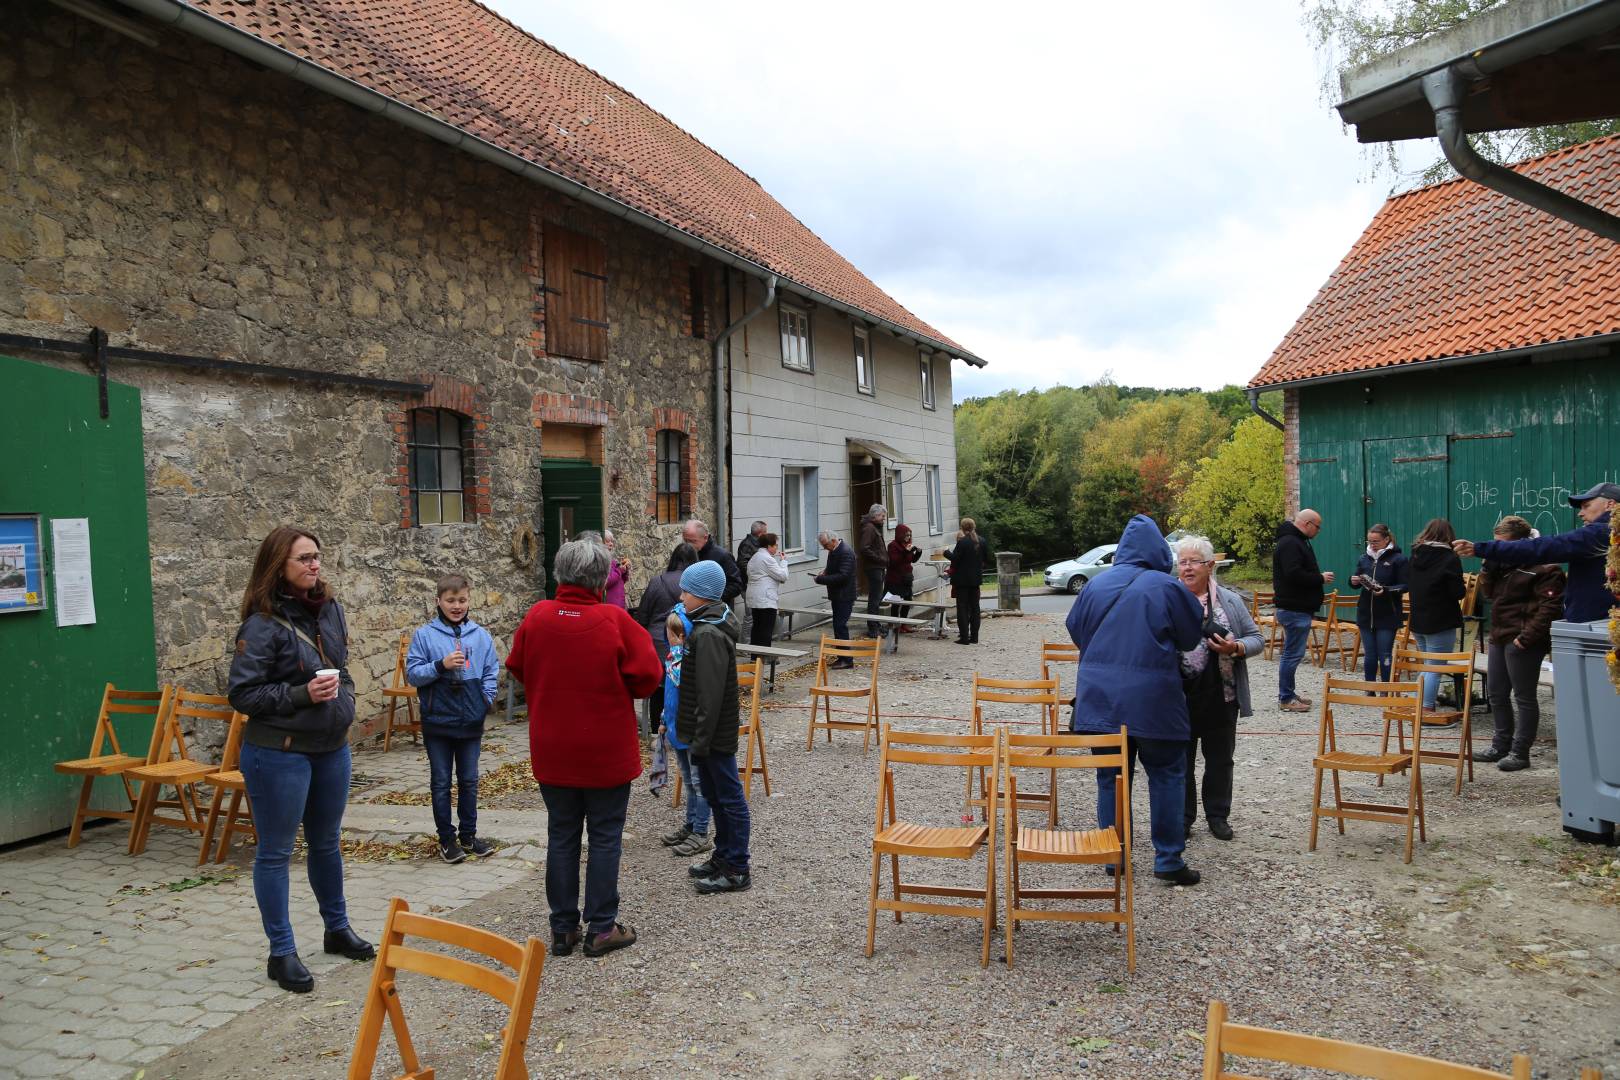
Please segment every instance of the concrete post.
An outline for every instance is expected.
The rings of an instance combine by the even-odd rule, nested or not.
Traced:
[[[1021,590],[1020,586],[1021,568],[1021,552],[996,552],[998,579],[998,609],[1003,610],[1021,610]]]

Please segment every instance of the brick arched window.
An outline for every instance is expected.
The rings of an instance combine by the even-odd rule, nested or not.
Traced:
[[[656,520],[660,523],[672,523],[681,521],[690,516],[691,499],[686,468],[688,444],[688,434],[674,429],[661,429],[656,432]]]
[[[474,520],[474,500],[468,497],[467,419],[450,409],[419,408],[410,410],[408,432],[408,482],[410,502],[410,521],[417,525],[454,524]]]

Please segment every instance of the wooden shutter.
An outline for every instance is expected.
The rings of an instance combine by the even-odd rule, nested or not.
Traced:
[[[606,299],[607,280],[605,245],[599,240],[548,222],[544,232],[544,245],[547,348],[551,354],[597,361],[607,360],[609,324]]]

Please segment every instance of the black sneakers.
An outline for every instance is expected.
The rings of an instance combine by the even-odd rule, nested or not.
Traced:
[[[489,843],[483,839],[475,836],[471,838],[461,840],[458,845],[467,853],[481,858],[493,854],[496,849]]]
[[[1155,871],[1154,876],[1168,885],[1175,886],[1192,886],[1198,884],[1201,880],[1200,872],[1189,867],[1184,866],[1178,870],[1170,872],[1163,872]]]
[[[1473,753],[1474,762],[1485,763],[1492,763],[1497,762],[1508,756],[1510,752],[1494,746],[1484,751]]]
[[[690,824],[683,822],[678,828],[669,833],[665,834],[661,837],[661,843],[665,846],[672,847],[679,844],[693,834]]]
[[[465,860],[466,854],[457,842],[453,840],[441,841],[438,845],[438,851],[442,860],[448,864],[457,864]]]
[[[694,887],[699,894],[707,895],[748,890],[752,884],[749,873],[735,873],[727,869],[721,869],[711,876],[699,879],[694,882]]]
[[[709,858],[689,866],[688,871],[690,877],[696,879],[703,879],[711,877],[724,870],[724,864],[719,861],[718,856],[712,855]]]
[[[1500,771],[1509,772],[1524,770],[1530,767],[1530,762],[1526,756],[1515,753],[1509,753],[1498,762],[1497,766]]]

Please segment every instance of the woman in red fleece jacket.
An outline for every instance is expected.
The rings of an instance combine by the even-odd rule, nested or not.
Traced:
[[[537,603],[528,613],[514,637],[507,668],[525,687],[529,708],[531,765],[548,812],[546,880],[554,956],[568,956],[583,937],[584,953],[593,957],[635,943],[635,930],[618,923],[618,875],[622,837],[631,784],[641,771],[635,699],[650,697],[664,674],[650,636],[624,608],[601,602],[612,559],[601,544],[580,540],[561,546],[552,569],[559,585],[556,599]],[[589,830],[590,844],[585,877],[584,934],[581,927],[579,867],[582,827]]]

